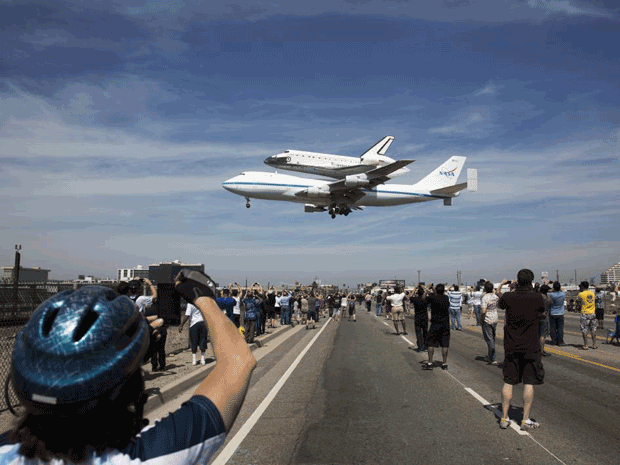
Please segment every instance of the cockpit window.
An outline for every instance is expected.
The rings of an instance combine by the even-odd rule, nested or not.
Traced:
[[[284,153],[289,153],[289,150],[285,150],[287,151],[284,151]]]

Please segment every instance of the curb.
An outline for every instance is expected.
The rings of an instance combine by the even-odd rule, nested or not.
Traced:
[[[149,397],[144,407],[144,415],[148,414],[166,403],[166,399],[170,399],[182,392],[197,384],[206,377],[215,366],[217,362],[211,362],[203,367],[199,368],[185,376],[165,386],[159,390],[155,389],[149,393]],[[284,328],[267,335],[260,339],[256,338],[254,342],[248,346],[251,351],[263,346],[267,342],[292,328],[292,326],[288,325],[280,328]]]

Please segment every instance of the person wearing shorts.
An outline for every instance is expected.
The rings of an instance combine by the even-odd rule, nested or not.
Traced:
[[[351,318],[355,323],[356,319],[356,307],[355,296],[349,294],[347,297],[349,313],[348,320],[351,321]]]
[[[402,334],[407,335],[404,314],[404,299],[405,295],[402,291],[400,287],[397,286],[395,289],[395,293],[388,296],[386,299],[390,301],[392,308],[392,319],[395,329],[396,335],[400,335],[398,325],[400,323],[403,329]]]
[[[581,307],[580,326],[584,343],[581,349],[588,350],[588,332],[590,332],[592,339],[592,349],[597,349],[596,340],[596,336],[598,320],[596,319],[595,310],[595,296],[592,291],[588,290],[590,284],[586,281],[582,281],[579,286],[580,293],[578,294],[577,305]]]
[[[443,284],[438,284],[435,288],[435,292],[428,295],[426,299],[426,304],[430,306],[431,316],[430,328],[428,332],[427,343],[428,361],[422,368],[426,370],[432,370],[434,366],[434,350],[437,346],[442,348],[442,357],[443,361],[441,366],[444,370],[448,368],[447,362],[450,337],[450,300],[445,294],[445,288]]]
[[[512,398],[513,386],[520,383],[524,383],[523,398],[523,419],[521,423],[521,429],[539,428],[539,423],[529,417],[534,395],[534,385],[544,384],[544,371],[541,359],[540,334],[540,321],[545,317],[545,304],[543,295],[534,291],[532,284],[535,275],[530,269],[521,269],[517,275],[517,286],[515,291],[504,293],[498,301],[498,307],[505,310],[504,339],[505,359],[503,365],[503,376],[504,382],[501,394],[502,398],[502,416],[500,420],[500,428],[504,429],[508,428],[511,422],[509,415],[510,403]]]

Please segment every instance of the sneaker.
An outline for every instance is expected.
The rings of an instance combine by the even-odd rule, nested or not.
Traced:
[[[448,369],[448,365],[443,363],[441,365],[442,370],[446,370]]]
[[[510,426],[511,422],[512,421],[508,418],[501,418],[500,421],[500,428],[502,429],[506,429]]]
[[[534,420],[535,419],[529,418],[531,419],[523,420],[521,424],[521,429],[524,430],[535,429],[540,427],[540,424]]]
[[[425,370],[433,370],[434,364],[432,363],[427,362],[422,368]]]
[[[198,361],[193,361],[192,364],[193,366],[197,366],[198,365]]]
[[[499,364],[497,360],[492,360],[494,361],[489,362],[489,364],[494,366],[498,366]]]

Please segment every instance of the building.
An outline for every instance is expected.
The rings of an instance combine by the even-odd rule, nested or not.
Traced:
[[[37,267],[27,268],[23,267],[19,267],[19,282],[24,283],[36,283],[38,282],[47,283],[50,270],[44,269]],[[13,283],[13,274],[14,266],[10,266],[6,267],[0,267],[2,282]]]
[[[204,273],[204,264],[185,264],[180,262],[180,260],[175,260],[171,262],[162,262],[158,264],[153,264],[149,266],[148,273],[148,278],[155,284],[173,283],[174,279],[182,269],[187,269]]]
[[[141,265],[137,265],[136,267],[132,268],[122,269],[118,269],[117,278],[118,281],[124,281],[128,282],[134,279],[143,278],[149,278],[149,269],[145,268]]]
[[[602,285],[611,284],[617,284],[620,280],[620,263],[612,266],[607,270],[601,274],[600,282]]]

